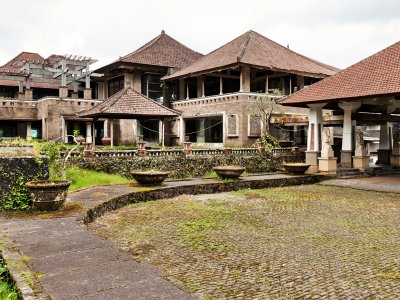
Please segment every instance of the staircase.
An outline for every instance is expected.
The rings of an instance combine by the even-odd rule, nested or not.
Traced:
[[[383,176],[396,175],[400,175],[400,167],[396,166],[373,166],[375,167],[366,168],[364,171],[366,175],[371,176]]]
[[[337,178],[346,179],[348,179],[362,177],[364,176],[364,174],[360,169],[354,168],[338,168],[336,172],[337,176]]]

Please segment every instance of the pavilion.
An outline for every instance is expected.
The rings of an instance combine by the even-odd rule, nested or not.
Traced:
[[[127,119],[146,120],[157,120],[159,123],[159,130],[154,132],[158,135],[159,143],[164,146],[164,134],[165,130],[164,125],[164,120],[168,118],[180,116],[180,113],[164,106],[160,103],[132,89],[128,81],[125,88],[114,94],[106,100],[87,110],[82,111],[76,114],[78,117],[93,118],[95,124],[96,119],[105,118],[107,122],[115,120]],[[113,130],[114,126],[111,124],[110,129],[111,146],[114,142],[114,134]],[[132,135],[138,136],[142,135],[141,132],[135,132],[133,130]],[[107,130],[104,133],[104,137],[108,137],[108,133]],[[138,127],[138,131],[142,131],[142,129]],[[107,129],[108,126],[103,127]]]
[[[357,167],[357,156],[354,155],[356,126],[363,126],[380,125],[380,137],[377,164],[388,165],[400,165],[399,130],[397,125],[400,119],[400,41],[385,49],[341,71],[336,74],[295,93],[280,101],[281,106],[307,107],[310,109],[306,161],[311,164],[314,170],[318,170],[318,161],[321,151],[321,135],[323,127],[328,125],[323,123],[323,110],[330,110],[333,115],[343,118],[343,132],[340,163],[341,167]]]

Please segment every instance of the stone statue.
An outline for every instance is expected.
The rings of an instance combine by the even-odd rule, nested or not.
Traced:
[[[358,129],[357,128],[355,135],[355,156],[358,157],[363,157],[367,156],[367,150],[365,146],[364,145],[363,131]]]
[[[324,128],[322,134],[322,143],[321,158],[332,158],[334,157],[334,153],[331,144],[331,137],[329,128]]]

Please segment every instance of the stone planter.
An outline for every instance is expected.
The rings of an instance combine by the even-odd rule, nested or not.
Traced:
[[[166,171],[150,170],[146,171],[134,171],[130,172],[131,175],[139,184],[144,185],[159,185],[169,176],[170,172]]]
[[[86,142],[86,138],[84,136],[80,135],[76,136],[75,137],[76,142],[81,143],[81,144],[85,142]]]
[[[308,169],[311,165],[310,164],[302,163],[284,163],[283,166],[287,172],[292,174],[299,175],[303,175]]]
[[[244,171],[245,171],[245,167],[239,166],[231,165],[229,166],[218,166],[213,168],[213,169],[217,174],[220,177],[224,179],[234,179],[239,178]]]
[[[111,138],[109,137],[103,137],[101,140],[103,145],[106,146],[110,146],[111,144]]]
[[[67,194],[68,189],[72,181],[61,181],[39,180],[34,180],[26,183],[26,187],[31,195],[33,202],[33,208],[39,210],[56,210],[62,207],[65,201]]]

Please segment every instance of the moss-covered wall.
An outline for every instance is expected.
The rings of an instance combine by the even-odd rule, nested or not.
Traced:
[[[48,158],[44,156],[38,157],[0,157],[0,201],[4,199],[7,194],[9,193],[13,186],[15,186],[21,179],[26,182],[27,181],[35,179],[48,179],[49,175],[49,171]]]
[[[272,158],[260,155],[247,156],[239,155],[212,155],[208,156],[198,156],[186,157],[182,156],[158,157],[102,157],[82,158],[84,157],[71,158],[68,165],[77,166],[81,168],[110,173],[115,173],[129,176],[130,171],[135,170],[155,169],[171,171],[170,178],[200,177],[211,171],[214,166],[221,165],[241,165],[246,167],[247,172],[253,173],[262,172],[273,172],[279,169],[281,158],[277,157]]]

